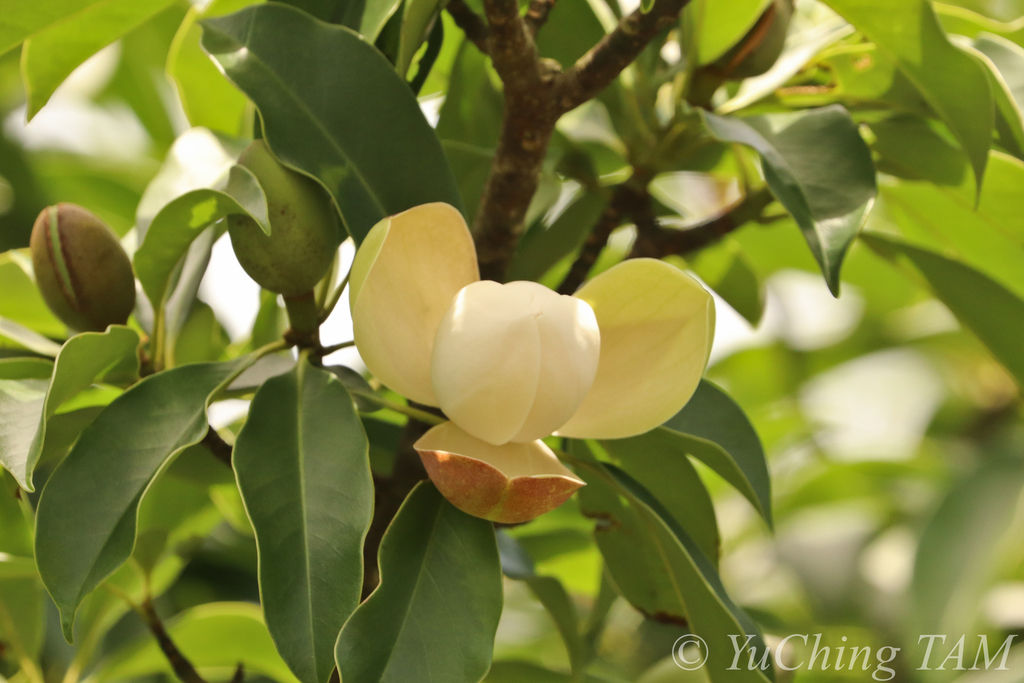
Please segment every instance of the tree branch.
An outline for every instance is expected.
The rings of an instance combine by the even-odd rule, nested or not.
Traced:
[[[468,39],[475,44],[477,48],[486,54],[488,50],[487,44],[489,29],[483,20],[462,0],[449,0],[446,8],[457,26],[463,31]]]
[[[613,81],[640,53],[657,34],[675,24],[680,12],[690,0],[656,0],[650,11],[645,13],[639,8],[622,20],[617,27],[582,57],[560,79],[558,104],[563,113],[569,111],[597,95]]]
[[[682,255],[702,249],[720,240],[726,235],[750,221],[759,217],[767,206],[775,200],[768,188],[763,188],[748,195],[724,213],[703,223],[684,230],[670,229],[655,226],[654,229],[638,230],[638,235],[633,247],[627,258],[647,257],[660,259],[670,255]]]

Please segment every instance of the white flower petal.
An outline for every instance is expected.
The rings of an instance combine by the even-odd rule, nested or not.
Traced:
[[[382,383],[412,400],[427,405],[439,405],[431,387],[430,360],[438,324],[459,290],[479,279],[474,243],[462,215],[455,208],[442,202],[419,206],[381,221],[369,233],[357,252],[352,268],[350,291],[354,336],[359,352],[367,367]]]
[[[661,424],[680,410],[695,391],[706,365],[714,332],[714,305],[712,297],[696,280],[670,264],[652,259],[635,259],[622,262],[585,284],[575,295],[590,304],[597,318],[601,337],[600,360],[596,379],[581,407],[558,431],[559,435],[577,438],[622,438],[643,433]]]

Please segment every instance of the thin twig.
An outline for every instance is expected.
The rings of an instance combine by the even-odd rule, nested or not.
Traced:
[[[139,612],[151,632],[157,641],[161,650],[179,679],[184,683],[206,683],[192,664],[181,652],[174,643],[156,612],[152,602],[148,597],[139,606]]]
[[[774,197],[766,187],[749,194],[724,213],[695,226],[683,230],[658,227],[656,229],[639,232],[633,247],[627,258],[649,257],[654,258],[662,258],[669,255],[682,255],[700,250],[721,239],[726,235],[750,221],[757,219],[766,207],[774,201]]]
[[[682,9],[688,4],[689,0],[656,0],[650,10],[646,12],[639,8],[622,20],[617,27],[577,61],[575,65],[566,71],[559,83],[559,107],[566,112],[594,97],[607,87],[625,68],[635,60],[650,41],[660,32],[675,24]]]
[[[325,347],[322,347],[316,351],[316,355],[322,357],[343,349],[351,347],[355,345],[355,341],[348,341]]]
[[[447,421],[445,418],[439,416],[417,408],[396,403],[371,392],[366,392],[348,386],[348,390],[350,394],[372,401],[385,408],[398,412],[418,421],[432,426],[441,424]]]
[[[578,256],[574,261],[569,271],[558,288],[558,294],[570,295],[580,287],[595,264],[600,254],[606,246],[612,232],[622,223],[623,215],[623,196],[625,192],[625,185],[618,185],[609,203],[604,210],[587,237]]]
[[[446,8],[456,24],[465,34],[467,38],[482,52],[488,54],[487,42],[489,30],[484,20],[465,4],[464,0],[449,0]]]

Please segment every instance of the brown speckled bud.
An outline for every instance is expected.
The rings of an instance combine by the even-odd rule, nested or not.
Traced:
[[[237,161],[256,176],[266,195],[271,233],[268,237],[251,217],[240,215],[230,216],[228,220],[229,232],[235,253],[244,270],[265,289],[288,296],[296,296],[309,292],[327,273],[341,240],[341,229],[338,215],[326,191],[313,180],[284,166],[276,160],[263,140],[254,140]]]
[[[66,202],[42,210],[34,225],[30,243],[36,281],[43,298],[54,313],[67,325],[77,331],[102,331],[112,324],[124,324],[133,310],[135,302],[135,282],[131,263],[113,231],[100,219],[82,207]]]

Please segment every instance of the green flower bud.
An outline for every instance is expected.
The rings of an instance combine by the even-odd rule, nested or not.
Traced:
[[[43,298],[54,313],[71,328],[80,331],[103,331],[111,324],[125,324],[134,307],[136,291],[131,262],[111,229],[100,219],[82,207],[66,202],[42,210],[34,225],[30,242],[35,278]]]
[[[773,66],[783,51],[794,6],[793,0],[774,0],[740,42],[710,66],[711,70],[722,78],[729,80],[740,80],[764,74]]]
[[[287,296],[296,296],[311,291],[328,271],[341,240],[341,229],[338,215],[329,196],[324,189],[311,179],[287,168],[277,161],[263,140],[254,140],[240,156],[238,163],[254,173],[266,195],[271,233],[268,237],[250,216],[233,215],[228,218],[228,229],[237,258],[246,272],[265,289]]]

